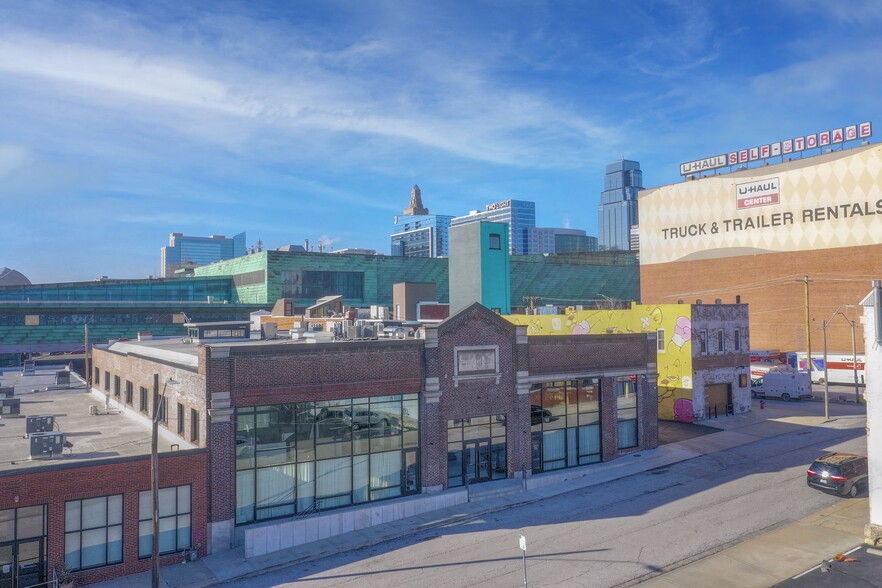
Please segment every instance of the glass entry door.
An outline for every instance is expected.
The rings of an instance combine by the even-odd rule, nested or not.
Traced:
[[[0,588],[24,588],[46,582],[46,567],[43,538],[0,544]]]
[[[45,566],[43,544],[44,540],[42,538],[33,540],[19,541],[17,544],[16,565],[17,579],[17,586],[14,588],[22,588],[42,583],[46,580],[44,570]]]
[[[491,462],[491,439],[478,439],[464,442],[465,464],[465,475],[469,483],[489,481],[492,477]]]
[[[0,588],[13,588],[14,568],[13,552],[14,544],[12,543],[8,543],[4,544],[0,544]]]

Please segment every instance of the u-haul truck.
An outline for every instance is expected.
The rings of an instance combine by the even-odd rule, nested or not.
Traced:
[[[865,356],[860,354],[855,356],[850,353],[828,352],[826,356],[826,366],[829,383],[846,384],[855,384],[855,374],[857,377],[857,382],[860,386],[865,383]],[[824,384],[825,380],[825,354],[812,351],[811,378],[812,382]],[[806,352],[787,352],[787,362],[791,369],[807,371],[806,358]],[[753,373],[753,364],[750,369]]]

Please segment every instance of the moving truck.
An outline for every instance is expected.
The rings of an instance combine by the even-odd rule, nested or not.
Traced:
[[[865,356],[860,354],[855,356],[850,353],[828,352],[826,356],[821,352],[819,353],[812,351],[811,378],[813,382],[824,384],[825,380],[825,360],[830,383],[855,384],[855,375],[859,385],[865,383]],[[786,352],[787,362],[792,369],[807,370],[806,352]]]

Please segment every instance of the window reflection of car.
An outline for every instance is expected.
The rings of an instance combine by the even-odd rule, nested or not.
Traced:
[[[531,405],[531,414],[530,412],[531,426],[542,423],[543,421],[547,423],[554,420],[552,413],[538,405]],[[506,415],[500,414],[495,416],[496,421],[502,423],[506,423]]]
[[[531,425],[535,425],[539,424],[543,422],[547,423],[552,420],[552,414],[548,409],[544,409],[540,406],[536,405],[531,405]]]
[[[257,437],[240,435],[236,435],[236,454],[238,458],[250,457],[254,456],[255,445],[259,445],[260,441]]]
[[[388,428],[390,421],[388,417],[379,413],[367,410],[356,410],[353,412],[346,411],[349,415],[349,424],[352,429],[356,430],[363,427],[371,427],[377,425],[381,425]]]

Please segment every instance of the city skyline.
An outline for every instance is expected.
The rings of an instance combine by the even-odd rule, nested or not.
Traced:
[[[227,2],[172,4],[27,2],[0,5],[0,92],[6,109],[0,128],[0,201],[3,205],[1,265],[18,270],[35,283],[160,275],[159,249],[174,231],[192,235],[248,233],[249,246],[261,239],[267,248],[324,240],[330,249],[361,247],[388,254],[388,227],[415,183],[423,188],[423,203],[435,214],[463,215],[488,203],[511,199],[536,201],[537,226],[573,227],[597,236],[597,212],[606,164],[622,157],[640,162],[647,188],[680,181],[679,164],[783,139],[867,121],[879,121],[881,81],[866,74],[882,66],[882,46],[878,42],[882,8],[875,2],[775,1],[710,6],[697,2],[556,4],[522,3],[517,8],[486,3],[449,2],[429,7],[390,2],[300,4]]]

